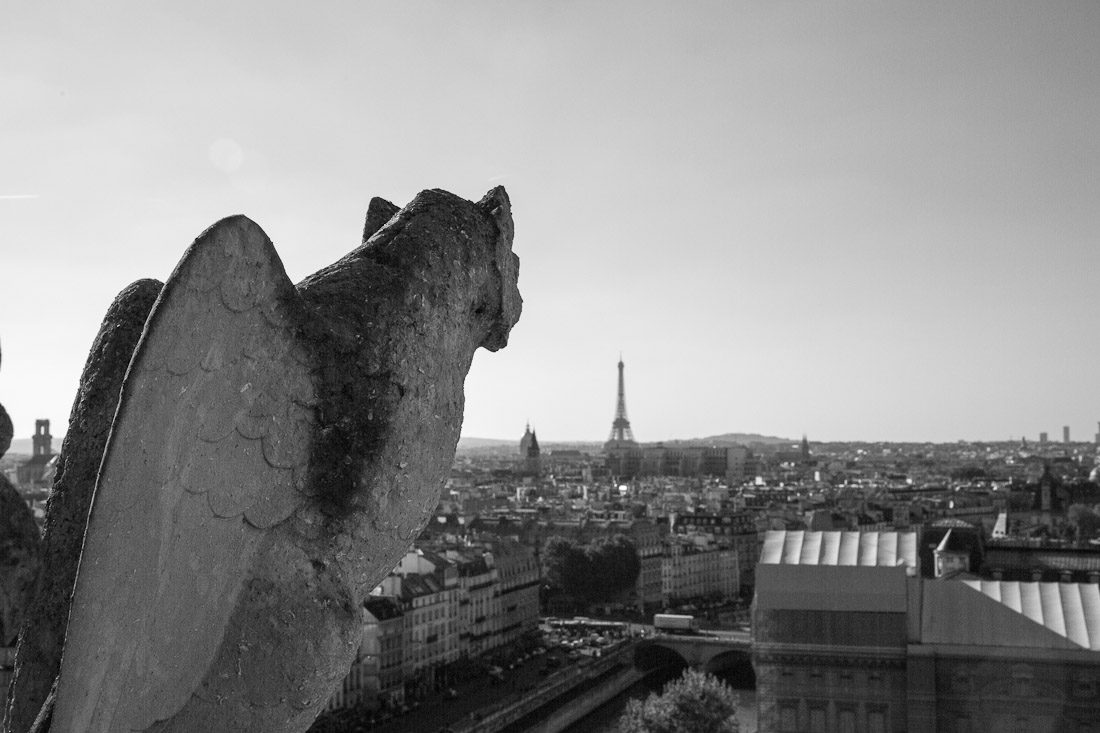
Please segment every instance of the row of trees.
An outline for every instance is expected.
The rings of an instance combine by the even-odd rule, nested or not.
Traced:
[[[562,537],[551,537],[545,544],[542,555],[546,583],[553,589],[587,602],[611,601],[635,585],[641,566],[636,546],[630,538],[621,534],[608,538],[599,538],[583,546]]]

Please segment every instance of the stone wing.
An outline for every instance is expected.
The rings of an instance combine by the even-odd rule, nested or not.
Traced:
[[[197,239],[166,283],[131,362],[99,474],[79,569],[63,656],[52,729],[70,731],[140,731],[176,712],[199,686],[219,650],[224,629],[242,590],[265,529],[285,520],[302,503],[316,399],[311,358],[300,336],[307,314],[268,237],[245,216],[221,220]]]

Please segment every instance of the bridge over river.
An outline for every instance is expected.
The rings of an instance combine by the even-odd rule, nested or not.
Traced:
[[[669,665],[694,667],[731,678],[738,687],[755,687],[755,676],[751,663],[751,634],[747,631],[710,631],[697,634],[658,634],[646,637],[635,646],[634,663],[638,669],[647,670]]]

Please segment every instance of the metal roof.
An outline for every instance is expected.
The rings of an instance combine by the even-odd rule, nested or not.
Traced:
[[[865,532],[845,531],[793,531],[773,530],[766,533],[759,563],[766,564],[888,567],[905,566],[908,575],[915,575],[918,568],[916,532],[874,531]]]
[[[1080,646],[1095,651],[1100,651],[1100,586],[1093,583],[1068,583],[967,580],[964,584]]]

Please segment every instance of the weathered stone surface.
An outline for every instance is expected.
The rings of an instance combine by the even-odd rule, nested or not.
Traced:
[[[508,197],[500,187],[475,204],[441,191],[425,191],[399,212],[381,199],[373,200],[362,247],[294,287],[290,284],[266,234],[243,216],[222,220],[199,238],[166,283],[130,365],[97,483],[72,605],[51,731],[304,731],[347,671],[357,648],[361,599],[394,565],[431,515],[457,445],[463,410],[463,382],[477,348],[501,349],[519,316],[518,259],[511,251],[512,223]]]
[[[0,475],[0,647],[10,647],[15,644],[24,619],[27,615],[27,606],[40,565],[40,543],[39,532],[32,513],[19,493],[4,475]],[[12,438],[12,424],[4,408],[0,404],[0,458],[6,452]]]
[[[0,474],[0,646],[14,646],[19,630],[26,615],[26,604],[32,590],[39,563],[39,534],[33,515],[16,489],[4,476]]]
[[[112,423],[125,373],[162,284],[155,280],[139,280],[121,291],[107,311],[86,362],[60,453],[43,536],[43,559],[17,652],[14,679],[9,690],[4,730],[13,733],[27,732],[42,706],[58,674],[69,606],[97,474]]]
[[[9,416],[2,404],[0,404],[0,458],[4,455],[10,446],[13,435],[13,426]],[[2,362],[2,355],[0,355],[0,362]]]

